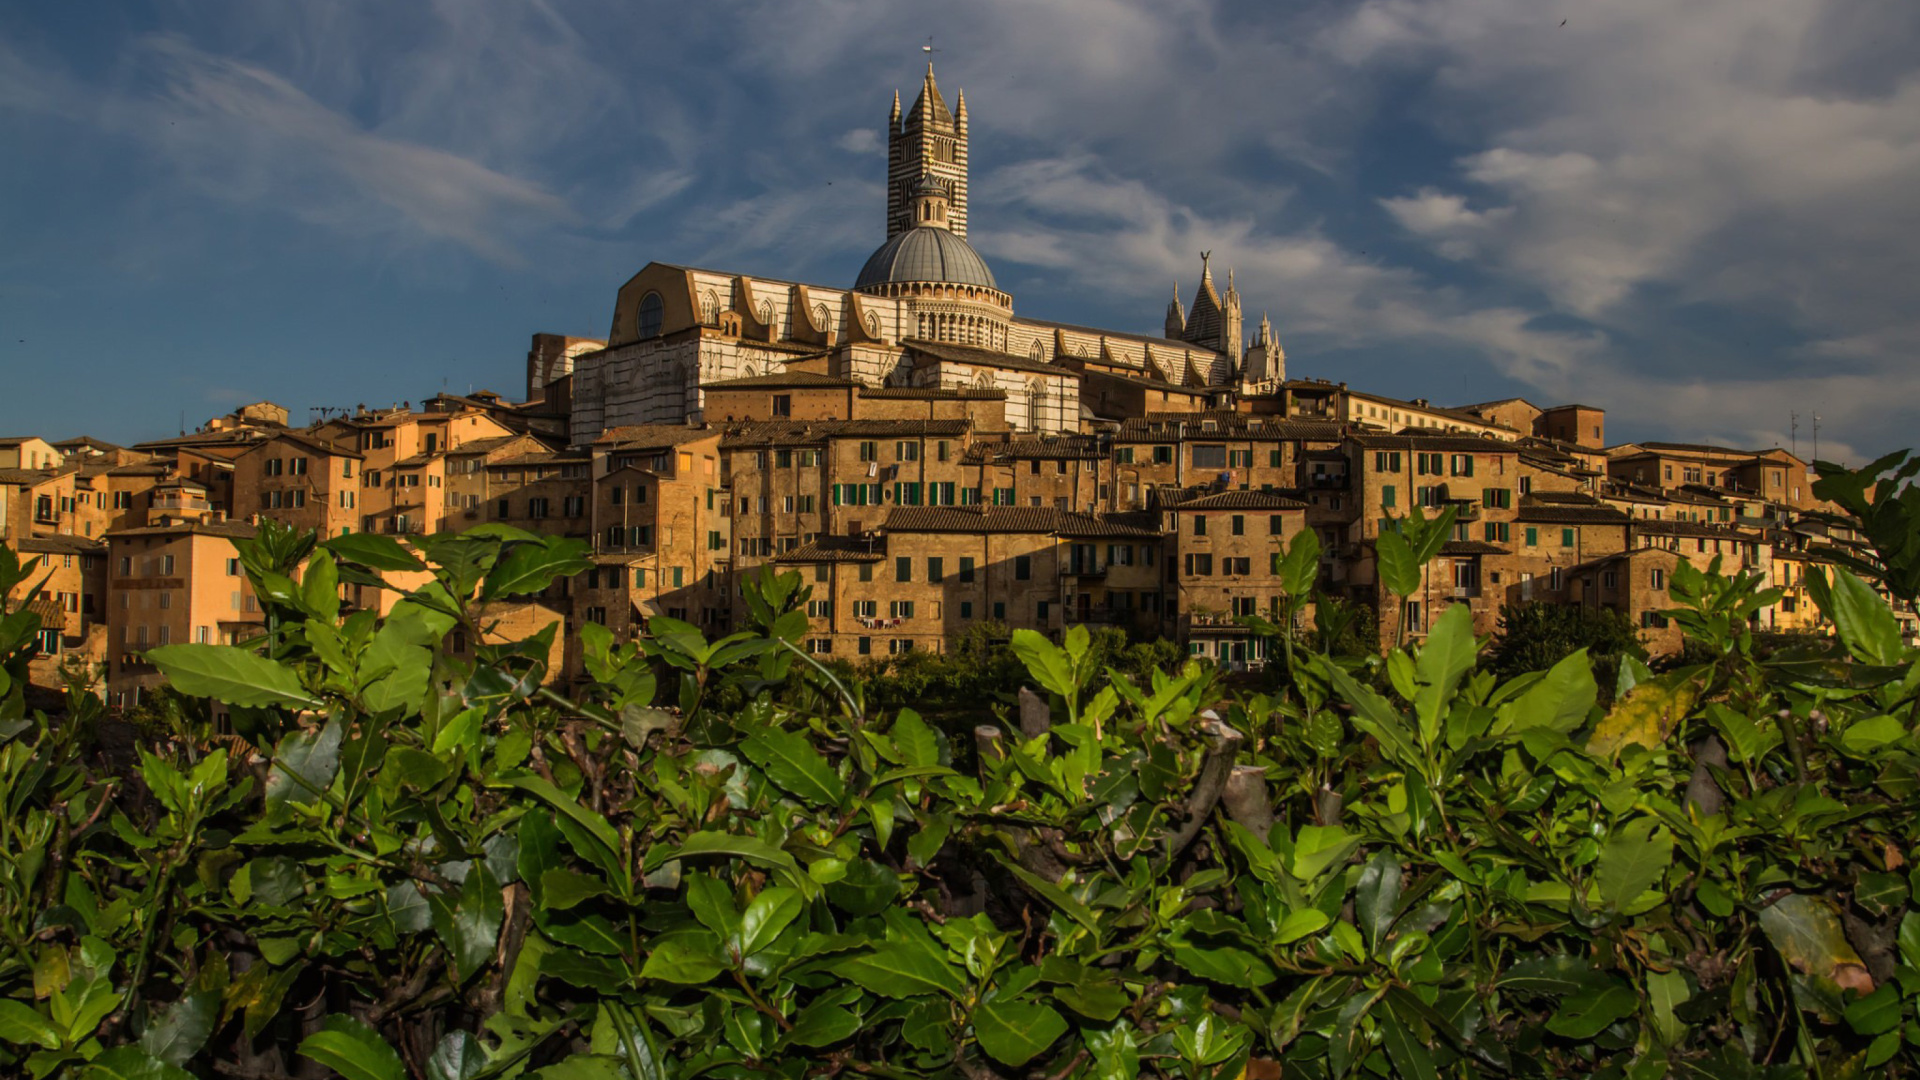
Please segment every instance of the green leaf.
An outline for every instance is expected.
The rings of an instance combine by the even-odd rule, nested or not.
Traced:
[[[1616,1022],[1632,1014],[1638,1009],[1639,1000],[1633,989],[1617,979],[1609,978],[1603,982],[1565,998],[1547,1022],[1547,1029],[1566,1038],[1577,1040],[1591,1039]]]
[[[1452,704],[1460,678],[1475,665],[1477,653],[1477,641],[1473,631],[1471,608],[1465,604],[1451,604],[1433,624],[1426,640],[1419,649],[1416,672],[1420,685],[1413,701],[1423,744],[1431,746],[1438,742],[1441,722]]]
[[[1285,945],[1297,941],[1326,927],[1332,920],[1323,912],[1315,908],[1303,908],[1291,912],[1282,920],[1274,932],[1273,939],[1276,944]]]
[[[1573,993],[1591,985],[1599,978],[1586,960],[1573,956],[1559,955],[1539,957],[1514,964],[1499,977],[1496,985],[1503,989],[1525,994],[1543,996],[1558,996]]]
[[[729,967],[716,951],[717,943],[710,934],[703,933],[698,935],[690,934],[662,939],[649,956],[641,972],[642,978],[688,985],[707,983]]]
[[[835,973],[874,993],[891,998],[904,998],[938,992],[958,997],[964,989],[962,979],[956,970],[931,953],[910,945],[895,943],[868,954],[840,962],[835,969]]]
[[[338,772],[343,728],[338,718],[331,718],[321,729],[296,731],[283,738],[274,753],[266,786],[266,802],[270,808],[291,802],[303,805],[320,802]]]
[[[1762,909],[1759,916],[1761,926],[1780,953],[1791,965],[1833,992],[1848,988],[1867,994],[1874,989],[1873,981],[1846,936],[1837,912],[1824,897],[1796,893],[1786,896]]]
[[[174,689],[189,697],[206,698],[241,707],[279,707],[304,709],[317,703],[294,670],[239,646],[184,644],[161,646],[145,652],[146,659],[160,669]]]
[[[1376,552],[1380,582],[1394,595],[1405,598],[1420,587],[1422,565],[1404,535],[1395,530],[1383,530],[1376,540]]]
[[[1597,688],[1587,651],[1583,648],[1564,658],[1516,699],[1501,707],[1498,735],[1542,727],[1568,736],[1581,726],[1597,700]]]
[[[1379,1023],[1384,1046],[1398,1076],[1404,1080],[1437,1080],[1438,1075],[1429,1050],[1412,1032],[1390,1007],[1379,1014]]]
[[[1902,1009],[1899,988],[1891,982],[1852,1002],[1845,1010],[1844,1019],[1855,1032],[1864,1035],[1877,1035],[1891,1030],[1901,1023]]]
[[[406,1080],[406,1069],[398,1054],[376,1031],[352,1017],[334,1013],[325,1018],[322,1029],[299,1043],[298,1053],[333,1070],[346,1080]]]
[[[204,1046],[220,1013],[221,999],[219,994],[205,991],[192,991],[177,1000],[162,1014],[148,1024],[139,1041],[140,1048],[153,1057],[169,1065],[182,1066]]]
[[[797,890],[776,886],[763,889],[747,906],[740,918],[737,947],[742,958],[751,956],[770,945],[804,910],[805,900]]]
[[[1676,1010],[1690,999],[1691,993],[1685,976],[1677,971],[1658,973],[1649,971],[1646,977],[1647,996],[1652,1010],[1655,1030],[1664,1044],[1670,1047],[1678,1044],[1687,1033],[1687,1026],[1676,1014]]]
[[[1673,857],[1674,843],[1671,833],[1649,816],[1632,820],[1614,831],[1599,853],[1595,877],[1602,902],[1617,910],[1627,907],[1649,889],[1657,885]]]
[[[604,994],[614,994],[627,987],[626,969],[619,962],[608,958],[566,949],[555,949],[541,957],[539,970],[542,975],[554,977],[577,987],[594,990]]]
[[[816,805],[838,807],[846,795],[845,785],[826,760],[803,735],[775,729],[763,732],[742,742],[741,751],[767,774],[774,783],[791,794]]]
[[[29,1006],[14,999],[0,999],[0,1041],[20,1045],[38,1045],[50,1050],[60,1048],[62,1041],[60,1034],[53,1024]]]
[[[539,593],[557,578],[585,573],[593,567],[587,555],[591,547],[583,540],[557,537],[548,537],[513,545],[487,574],[481,596],[483,600]]]
[[[1009,1000],[1002,995],[976,1005],[971,1016],[975,1036],[983,1050],[1001,1063],[1015,1067],[1023,1065],[1047,1049],[1068,1030],[1068,1024],[1058,1011],[1047,1005],[1027,1000]]]
[[[1835,623],[1840,637],[1855,657],[1864,662],[1882,666],[1900,665],[1904,654],[1898,622],[1888,604],[1866,583],[1846,570],[1835,566],[1829,586],[1831,609],[1828,613]]]
[[[1073,664],[1065,651],[1038,632],[1028,629],[1019,629],[1012,633],[1009,644],[1010,648],[1026,667],[1030,675],[1047,690],[1064,698],[1072,699],[1077,689]]]
[[[797,864],[791,855],[779,848],[755,838],[714,831],[703,831],[689,835],[671,858],[684,858],[712,855],[719,855],[742,859],[762,866],[797,871]]]
[[[609,893],[606,884],[597,877],[569,869],[562,868],[543,871],[541,878],[540,893],[544,907],[553,910],[567,910],[585,901]]]
[[[473,1035],[464,1031],[453,1031],[444,1036],[427,1062],[427,1080],[474,1080],[489,1064],[484,1047]]]
[[[515,773],[489,782],[489,787],[510,786],[533,794],[580,826],[604,847],[604,856],[610,860],[618,860],[623,848],[618,836],[604,817],[560,790],[544,778],[532,773]]]
[[[940,765],[942,737],[913,710],[902,709],[888,734],[902,762],[908,767],[928,767]]]
[[[793,1018],[793,1027],[785,1034],[785,1042],[794,1045],[816,1047],[826,1046],[850,1038],[861,1026],[860,1016],[844,1006],[823,1002],[817,1002],[804,1009]]]
[[[1377,953],[1391,928],[1401,888],[1402,873],[1397,856],[1392,851],[1382,851],[1366,864],[1356,887],[1355,898],[1355,915],[1370,949]]]
[[[349,533],[329,539],[322,546],[331,551],[337,559],[380,571],[423,571],[426,566],[390,535],[363,533]]]
[[[1870,872],[1861,874],[1854,889],[1854,899],[1865,911],[1878,916],[1884,916],[1905,909],[1909,894],[1909,886],[1906,878],[1896,874]]]
[[[1849,725],[1840,735],[1841,746],[1852,756],[1865,757],[1882,748],[1906,737],[1907,731],[1901,721],[1891,715],[1879,715],[1857,721]]]
[[[434,929],[447,948],[458,978],[463,982],[488,963],[494,955],[504,915],[504,903],[499,885],[483,860],[474,860],[457,896],[437,892],[427,897]]]
[[[138,1046],[129,1045],[112,1048],[100,1054],[88,1063],[80,1075],[85,1080],[195,1080],[191,1074],[173,1064],[158,1059]]]

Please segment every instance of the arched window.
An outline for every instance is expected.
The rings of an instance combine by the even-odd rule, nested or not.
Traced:
[[[720,308],[718,294],[713,290],[708,290],[702,298],[701,308],[703,325],[710,326],[717,326]]]
[[[641,299],[638,309],[638,338],[645,339],[656,337],[661,334],[664,310],[663,298],[656,292],[650,292]]]
[[[1028,394],[1029,430],[1038,431],[1042,423],[1042,416],[1047,404],[1047,394],[1044,382],[1038,378],[1029,383]]]

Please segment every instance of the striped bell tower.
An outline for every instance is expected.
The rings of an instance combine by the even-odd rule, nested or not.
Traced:
[[[947,191],[949,229],[963,239],[968,233],[968,112],[963,90],[958,96],[954,110],[950,111],[936,84],[930,59],[921,92],[909,110],[902,114],[899,93],[895,92],[889,126],[887,233],[888,239],[914,226],[912,203],[914,190],[923,177],[931,177]]]

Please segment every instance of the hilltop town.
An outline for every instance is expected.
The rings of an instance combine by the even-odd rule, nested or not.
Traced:
[[[968,241],[968,111],[963,93],[950,110],[929,69],[917,99],[891,111],[885,238],[849,289],[652,262],[619,288],[606,338],[533,334],[522,392],[438,396],[295,424],[284,407],[258,402],[178,436],[124,447],[95,438],[0,438],[0,535],[50,575],[27,601],[43,616],[43,676],[71,658],[104,665],[109,699],[128,704],[161,680],[141,653],[163,643],[244,641],[264,618],[229,544],[269,518],[335,537],[346,533],[426,534],[492,523],[588,541],[595,569],[488,615],[507,634],[599,622],[626,638],[656,615],[688,621],[715,637],[743,622],[742,578],[769,563],[811,585],[809,651],[854,662],[944,647],[982,620],[1057,635],[1073,624],[1109,625],[1239,669],[1263,666],[1268,644],[1244,620],[1280,611],[1279,560],[1303,531],[1320,541],[1320,589],[1371,610],[1385,642],[1418,637],[1447,606],[1468,605],[1479,633],[1495,633],[1503,605],[1538,602],[1621,612],[1656,654],[1679,646],[1662,612],[1678,562],[1756,573],[1784,593],[1759,621],[1778,632],[1817,628],[1803,582],[1821,546],[1858,544],[1817,524],[1809,463],[1788,451],[1659,442],[1608,443],[1603,407],[1519,399],[1445,405],[1386,396],[1327,379],[1294,377],[1269,319],[1244,341],[1243,301],[1229,269],[1223,291],[1205,254],[1189,308],[1176,291],[1156,335],[1027,318]],[[1374,544],[1409,515],[1453,509],[1453,533],[1411,597],[1380,588]],[[577,677],[581,663],[568,632],[555,670]],[[384,593],[348,585],[349,602],[379,609]]]

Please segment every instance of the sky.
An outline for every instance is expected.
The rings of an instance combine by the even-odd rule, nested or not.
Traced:
[[[1235,274],[1252,326],[1268,312],[1296,377],[1329,377],[1372,392],[1458,405],[1513,396],[1607,408],[1609,441],[1649,438],[1798,450],[1826,458],[1855,462],[1920,441],[1920,5],[1907,0],[992,0],[945,4],[876,0],[534,0],[264,4],[246,0],[133,3],[0,5],[0,434],[154,439],[264,397],[306,422],[313,407],[382,404],[484,388],[518,397],[533,332],[605,336],[618,286],[651,260],[844,287],[884,236],[885,122],[894,89],[910,104],[931,53],[943,91],[966,90],[972,124],[971,236],[1022,315],[1157,334],[1174,281],[1191,300],[1203,249]]]

